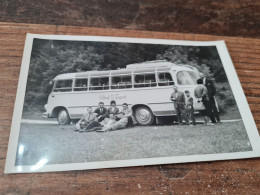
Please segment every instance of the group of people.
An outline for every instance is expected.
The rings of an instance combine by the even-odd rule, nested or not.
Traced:
[[[132,115],[132,109],[129,108],[127,103],[125,103],[121,106],[123,107],[120,113],[118,106],[117,108],[116,103],[113,99],[110,103],[110,107],[108,109],[104,107],[104,102],[99,102],[99,107],[94,110],[94,113],[91,106],[87,108],[87,113],[85,113],[81,119],[76,123],[76,127],[75,131],[84,132],[88,132],[92,131],[103,132],[120,129],[122,129],[128,126],[132,126],[136,123]]]
[[[189,125],[191,120],[193,125],[196,125],[196,121],[194,115],[194,103],[196,100],[196,110],[199,110],[200,112],[204,117],[205,125],[214,125],[214,123],[220,122],[220,118],[219,113],[217,106],[215,97],[216,91],[215,85],[214,85],[213,81],[205,77],[203,73],[200,73],[200,77],[197,81],[198,86],[197,86],[194,91],[195,101],[190,95],[190,93],[187,89],[184,93],[180,91],[179,91],[177,86],[173,86],[173,90],[174,90],[170,97],[171,101],[173,101],[176,112],[178,119],[178,121],[180,125],[184,124]],[[210,119],[212,123],[209,123],[209,119]],[[183,118],[185,122],[183,124]]]

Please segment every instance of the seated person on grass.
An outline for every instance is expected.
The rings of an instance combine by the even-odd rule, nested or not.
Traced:
[[[87,108],[87,113],[83,114],[82,118],[78,121],[76,125],[76,130],[74,131],[85,132],[95,131],[101,126],[100,123],[98,121],[98,120],[96,115],[97,114],[92,112],[92,108],[90,107]]]
[[[126,117],[128,118],[128,122],[127,127],[131,127],[135,125],[137,123],[134,117],[133,116],[133,112],[131,108],[129,108],[127,103],[123,103],[122,108],[123,106],[123,108],[119,114],[117,118],[121,119],[122,118]]]
[[[104,106],[104,102],[99,102],[99,107],[95,109],[94,113],[98,114],[97,115],[98,121],[99,122],[103,121],[106,117],[107,113],[107,110]]]
[[[109,114],[113,114],[116,115],[120,112],[119,111],[118,107],[116,107],[116,103],[113,99],[110,103],[111,106],[107,109],[106,117],[109,117]]]

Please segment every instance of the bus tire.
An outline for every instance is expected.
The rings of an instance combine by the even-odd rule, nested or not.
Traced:
[[[148,107],[142,106],[135,109],[135,118],[138,124],[144,126],[145,126],[153,124],[155,118],[152,112]]]
[[[61,109],[58,113],[57,120],[60,126],[61,125],[65,125],[69,124],[71,120],[69,115],[66,109]]]

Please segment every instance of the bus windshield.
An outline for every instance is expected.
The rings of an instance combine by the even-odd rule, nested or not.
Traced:
[[[195,85],[197,84],[198,74],[196,72],[190,71],[179,71],[177,74],[177,81],[179,85]]]

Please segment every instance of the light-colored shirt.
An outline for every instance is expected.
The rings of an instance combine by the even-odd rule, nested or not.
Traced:
[[[125,116],[123,117],[128,117],[132,116],[133,112],[132,113],[132,109],[128,108],[124,109],[122,109],[121,113]]]
[[[198,98],[202,98],[203,96],[207,96],[208,95],[208,91],[206,87],[203,85],[199,85],[195,88],[194,93],[195,96],[198,100]]]

